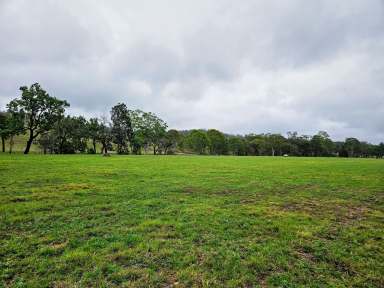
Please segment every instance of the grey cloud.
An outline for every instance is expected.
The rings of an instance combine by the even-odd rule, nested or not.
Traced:
[[[130,107],[153,111],[165,119],[171,127],[182,129],[215,127],[233,133],[298,131],[305,133],[314,133],[321,129],[329,131],[337,140],[347,136],[356,136],[374,142],[383,141],[384,87],[384,6],[381,0],[308,1],[302,0],[276,1],[195,1],[191,2],[171,0],[161,3],[157,1],[112,1],[96,3],[92,1],[16,1],[0,1],[0,104],[3,108],[7,102],[18,95],[18,86],[39,82],[53,95],[69,100],[72,106],[69,113],[84,113],[88,115],[99,115],[108,113],[112,105],[119,101],[125,101]]]

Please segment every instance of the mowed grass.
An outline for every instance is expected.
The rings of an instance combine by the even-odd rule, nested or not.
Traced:
[[[176,156],[125,156],[75,155],[69,156],[47,155],[0,155],[0,281],[6,287],[327,287],[384,287],[384,161],[371,159]]]

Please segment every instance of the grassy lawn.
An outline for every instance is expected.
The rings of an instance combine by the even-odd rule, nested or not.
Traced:
[[[175,156],[126,156],[74,155],[70,156],[46,155],[15,155],[1,154],[0,159],[0,285],[12,287],[330,287],[384,287],[384,160],[367,159]]]

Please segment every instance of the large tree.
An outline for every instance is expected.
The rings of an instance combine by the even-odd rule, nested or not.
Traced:
[[[25,86],[19,87],[22,92],[21,98],[12,100],[7,106],[11,113],[22,113],[25,115],[24,128],[29,134],[24,154],[28,154],[33,141],[40,135],[50,130],[63,115],[66,107],[69,107],[69,103],[64,100],[60,100],[51,96],[44,90],[41,87],[37,82],[29,87]]]
[[[122,154],[128,154],[128,146],[130,142],[132,142],[133,135],[133,131],[130,116],[129,111],[124,103],[119,103],[113,107],[111,111],[112,128],[113,140],[117,147],[117,153]]]

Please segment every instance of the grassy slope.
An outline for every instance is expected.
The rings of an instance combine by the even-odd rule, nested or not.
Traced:
[[[38,155],[0,155],[0,280],[5,286],[26,287],[42,287],[46,286],[67,287],[79,286],[120,287],[178,286],[231,287],[247,286],[314,287],[334,286],[341,287],[384,287],[384,260],[383,234],[384,230],[383,194],[384,190],[384,161],[369,159],[235,157],[163,156],[115,156],[107,158],[96,155],[48,156]]]

